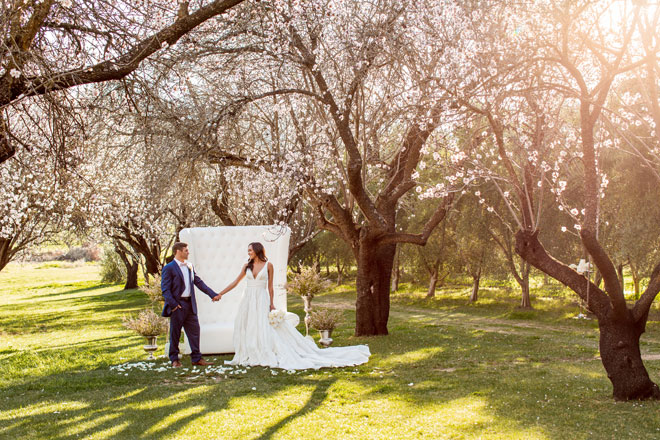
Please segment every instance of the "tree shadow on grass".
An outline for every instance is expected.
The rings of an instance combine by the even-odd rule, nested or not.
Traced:
[[[481,404],[474,413],[490,421],[461,419],[455,422],[463,436],[485,436],[502,429],[525,433],[528,428],[543,438],[564,439],[572,428],[563,419],[570,417],[580,422],[579,432],[597,431],[603,424],[598,415],[610,410],[626,423],[634,424],[637,411],[621,405],[613,410],[608,383],[601,365],[579,360],[591,347],[570,340],[585,338],[568,328],[564,334],[545,335],[542,329],[531,329],[522,334],[507,334],[494,330],[472,328],[470,322],[442,324],[430,310],[415,317],[392,319],[392,336],[371,338],[351,338],[352,312],[346,312],[347,321],[335,332],[336,345],[368,343],[374,355],[367,365],[330,371],[330,377],[305,377],[304,384],[315,386],[310,397],[304,405],[272,426],[264,427],[260,439],[270,439],[297,419],[324,407],[334,383],[341,380],[341,386],[360,385],[360,394],[349,398],[351,406],[371,400],[402,401],[413,409],[411,418],[425,411],[443,412],[442,405],[464,413],[467,401]],[[0,413],[0,436],[11,438],[37,437],[64,438],[75,435],[120,438],[154,437],[165,438],[182,431],[197,419],[227,408],[230,401],[250,394],[251,382],[268,383],[268,390],[257,397],[265,397],[302,384],[297,378],[271,378],[269,372],[253,369],[239,380],[222,380],[217,383],[187,384],[173,372],[160,373],[135,371],[126,376],[100,369],[75,373],[76,365],[67,365],[68,371],[38,376],[3,388],[0,394],[14,398],[0,401],[0,408],[17,413],[13,420]],[[70,326],[94,325],[98,321],[89,317],[90,311],[102,320],[115,315],[118,306],[126,306],[125,292],[115,291],[78,301],[81,319],[70,318]],[[52,352],[80,352],[82,356],[105,352],[112,359],[112,352],[136,345],[125,338],[104,338],[71,346],[54,347]],[[649,425],[657,416],[641,422]],[[54,413],[58,405],[62,406],[61,413]],[[655,433],[652,427],[641,433]],[[141,302],[129,295],[128,301]]]
[[[105,431],[112,431],[107,436],[113,438],[138,438],[148,432],[150,438],[164,438],[182,428],[190,421],[211,411],[217,411],[225,407],[229,398],[219,393],[215,395],[212,402],[185,397],[186,388],[181,386],[138,385],[109,381],[104,386],[100,383],[90,383],[91,387],[98,386],[97,396],[92,396],[89,389],[68,393],[63,398],[51,395],[47,398],[48,405],[42,408],[36,408],[37,414],[23,415],[13,418],[8,426],[4,428],[0,427],[0,435],[6,438],[24,438],[26,433],[38,430],[42,435],[52,439],[69,438],[75,436],[84,438]],[[80,403],[79,407],[54,411],[58,404],[66,404],[72,401]],[[171,422],[163,425],[163,420],[173,416],[177,417]],[[25,409],[30,411],[30,405],[25,405]],[[98,399],[102,395],[106,399]],[[50,380],[58,381],[56,377]]]
[[[165,372],[166,382],[153,371],[134,372],[128,377],[105,371],[94,371],[77,373],[62,373],[43,379],[38,387],[31,387],[31,391],[14,387],[6,389],[5,393],[15,393],[16,398],[10,403],[0,404],[4,411],[21,409],[22,413],[11,419],[3,418],[0,412],[0,438],[25,438],[27,434],[37,432],[49,438],[58,439],[78,436],[82,438],[108,431],[107,438],[166,438],[184,429],[195,420],[226,409],[231,400],[252,394],[248,389],[252,384],[246,376],[243,380],[229,379],[218,379],[216,383],[188,384],[182,379]],[[336,379],[324,378],[314,383],[315,388],[304,406],[267,429],[259,438],[268,439],[293,420],[317,409],[325,401],[329,389]],[[264,397],[284,391],[293,385],[285,380],[271,379],[268,369],[255,372],[258,380],[271,381],[267,390],[258,396]],[[44,381],[61,385],[59,390],[46,385]],[[75,387],[70,384],[78,382],[81,386]],[[207,437],[201,431],[198,438]]]
[[[332,384],[336,382],[337,379],[333,378],[324,378],[317,383],[315,388],[306,404],[296,412],[284,418],[274,425],[270,427],[255,440],[268,440],[282,428],[295,419],[313,411],[322,405],[328,395],[328,390]]]
[[[71,295],[83,292],[88,292],[92,293],[97,290],[101,290],[109,287],[112,285],[96,284],[97,283],[91,284],[91,282],[89,287],[81,287],[74,289],[57,291],[52,293],[40,294],[34,301],[40,301],[46,298],[50,298],[55,297],[66,295]],[[62,288],[72,286],[78,286],[80,283],[71,283],[73,284],[60,285],[56,285]],[[63,298],[62,301],[67,301],[71,300],[71,298]],[[44,287],[40,287],[40,291],[41,289]]]
[[[0,306],[0,321],[4,332],[16,334],[37,333],[49,330],[55,330],[74,326],[83,328],[93,323],[99,324],[120,323],[112,319],[108,320],[109,315],[117,315],[131,312],[141,307],[145,307],[149,304],[145,296],[137,291],[112,291],[106,293],[74,298],[65,297],[35,304],[29,303],[7,306],[6,311]],[[86,291],[95,289],[76,289],[76,290],[60,292],[52,296],[64,296],[75,292]]]
[[[649,409],[640,410],[631,403],[616,405],[611,396],[611,387],[602,364],[593,357],[598,345],[570,327],[551,335],[544,329],[516,334],[502,333],[496,330],[471,329],[468,325],[432,325],[409,321],[405,324],[396,319],[393,327],[401,327],[380,346],[377,338],[372,345],[377,358],[373,374],[360,374],[354,378],[366,391],[361,400],[401,399],[419,411],[436,411],[440,414],[446,413],[445,408],[455,407],[457,415],[464,414],[465,402],[469,401],[481,405],[474,418],[454,421],[462,436],[486,436],[500,429],[526,436],[554,439],[563,439],[578,426],[581,433],[594,432],[587,438],[616,438],[603,422],[609,415],[618,417],[617,425],[626,427],[634,437],[643,438],[656,433],[658,402],[648,402]],[[490,424],[479,423],[478,418],[493,420]],[[641,416],[644,420],[640,424],[634,421]]]

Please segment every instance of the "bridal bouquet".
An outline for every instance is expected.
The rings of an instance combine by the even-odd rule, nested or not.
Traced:
[[[287,313],[282,310],[274,310],[270,311],[268,316],[269,322],[271,326],[276,327],[284,320],[286,314]]]

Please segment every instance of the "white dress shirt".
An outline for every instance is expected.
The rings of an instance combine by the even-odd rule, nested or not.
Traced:
[[[189,269],[186,264],[187,263],[183,262],[179,261],[181,260],[175,259],[183,275],[185,286],[184,292],[183,292],[181,296],[184,297],[191,297],[190,274]]]

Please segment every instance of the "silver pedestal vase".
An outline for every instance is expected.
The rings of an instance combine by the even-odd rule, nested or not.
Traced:
[[[319,331],[321,338],[319,342],[322,346],[327,348],[328,347],[332,344],[333,340],[331,337],[332,331],[333,330],[319,330]]]
[[[143,348],[149,355],[148,360],[155,360],[155,358],[153,354],[158,348],[157,343],[157,339],[158,335],[153,335],[151,336],[144,336],[147,340],[147,344],[143,346]]]
[[[306,330],[306,337],[309,336],[309,323],[310,317],[309,313],[310,313],[312,309],[311,308],[312,297],[308,296],[302,296],[302,297],[304,304],[305,317],[304,319]]]

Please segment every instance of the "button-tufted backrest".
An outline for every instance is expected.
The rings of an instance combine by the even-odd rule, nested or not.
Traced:
[[[273,226],[226,226],[220,227],[187,228],[180,231],[180,240],[187,243],[190,251],[189,260],[193,265],[196,272],[205,283],[218,293],[237,277],[242,267],[248,260],[247,247],[250,242],[261,242],[264,246],[267,257],[274,266],[274,302],[277,309],[287,310],[286,293],[285,289],[290,231],[287,227]],[[197,290],[196,295],[198,310],[198,318],[203,331],[204,324],[224,323],[232,326],[245,286],[245,277],[240,284],[218,302],[212,302],[208,296]]]

